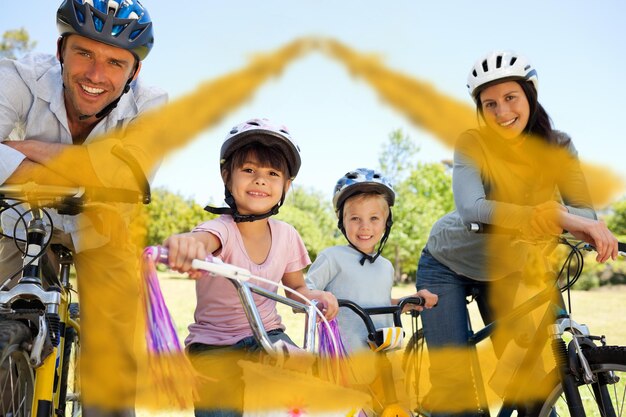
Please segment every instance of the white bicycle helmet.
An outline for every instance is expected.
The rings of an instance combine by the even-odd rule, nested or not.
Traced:
[[[372,263],[379,257],[384,247],[390,233],[393,222],[393,218],[391,208],[395,202],[395,192],[390,182],[379,172],[371,169],[363,168],[359,168],[345,174],[342,178],[339,179],[334,189],[333,201],[333,205],[338,218],[338,227],[351,246],[363,255],[360,261],[361,266],[368,260]],[[385,198],[389,206],[389,211],[385,227],[385,231],[383,236],[380,241],[377,251],[375,255],[368,254],[363,252],[350,242],[343,223],[343,209],[345,201],[350,197],[360,193],[367,193],[370,192],[376,192],[382,194]]]
[[[475,101],[485,85],[497,80],[524,80],[532,82],[536,90],[538,90],[538,79],[536,71],[527,58],[512,51],[492,51],[477,61],[468,75],[467,86],[470,94]]]
[[[284,153],[290,172],[290,176],[293,180],[298,173],[301,165],[300,148],[285,126],[280,125],[276,125],[267,119],[264,118],[260,119],[252,119],[233,127],[224,140],[220,152],[220,165],[224,164],[227,159],[238,149],[252,142],[258,142],[267,146],[277,146]]]
[[[274,146],[281,150],[287,162],[290,178],[295,178],[301,166],[300,149],[285,126],[275,125],[266,118],[260,119],[251,119],[232,128],[224,140],[220,152],[220,166],[223,166],[233,153],[250,143],[259,143],[269,147]],[[263,219],[277,214],[284,201],[285,196],[283,192],[280,202],[267,212],[262,214],[239,214],[236,203],[232,194],[225,183],[225,201],[228,207],[218,207],[206,206],[205,210],[214,214],[227,214],[232,216],[235,222],[251,222]]]
[[[395,192],[390,182],[379,172],[371,169],[363,168],[359,168],[345,174],[342,178],[340,178],[334,188],[333,203],[334,208],[337,213],[348,198],[358,193],[369,192],[377,192],[385,196],[389,206],[393,206],[395,199]]]

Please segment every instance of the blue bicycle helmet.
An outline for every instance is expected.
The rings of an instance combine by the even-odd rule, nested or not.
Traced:
[[[57,12],[57,28],[62,37],[72,34],[78,34],[87,38],[130,51],[139,60],[145,59],[154,44],[153,24],[147,11],[138,0],[64,0]]]
[[[377,192],[385,197],[390,207],[394,205],[395,199],[395,192],[390,182],[379,172],[371,169],[363,168],[359,168],[345,174],[343,177],[338,180],[335,186],[333,196],[333,203],[335,211],[338,212],[348,198],[358,193],[371,192]]]

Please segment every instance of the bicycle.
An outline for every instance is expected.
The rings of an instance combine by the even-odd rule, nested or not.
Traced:
[[[73,263],[72,252],[61,245],[51,244],[52,219],[47,209],[54,208],[61,214],[77,214],[90,201],[123,201],[137,203],[150,198],[144,194],[121,190],[114,190],[114,198],[110,198],[110,190],[90,190],[80,187],[47,186],[29,183],[21,185],[0,185],[0,211],[16,209],[18,205],[24,205],[26,211],[20,213],[18,223],[26,225],[26,240],[16,238],[17,223],[11,236],[17,243],[24,242],[22,269],[9,277],[5,277],[0,288],[0,415],[7,417],[52,416],[82,416],[82,410],[78,366],[80,347],[80,316],[78,303],[72,300],[75,290],[70,279],[70,273]],[[59,274],[45,269],[45,255],[49,245],[59,261]]]
[[[414,413],[400,402],[396,390],[396,385],[391,361],[387,357],[386,352],[402,348],[404,332],[401,315],[406,305],[424,306],[424,299],[420,297],[405,297],[396,305],[364,308],[352,301],[338,298],[339,307],[351,309],[363,322],[367,331],[367,337],[371,350],[379,354],[378,369],[383,391],[383,395],[379,397],[373,396],[374,410],[377,416],[384,417],[413,417]],[[395,328],[376,329],[371,317],[375,315],[392,315]],[[412,316],[417,317],[419,312],[411,309]],[[393,335],[402,335],[394,339]]]
[[[557,415],[586,416],[621,416],[626,410],[626,346],[606,346],[606,337],[593,335],[586,325],[578,323],[571,318],[571,300],[569,291],[584,269],[582,251],[592,251],[593,247],[583,242],[572,243],[566,236],[560,236],[557,242],[569,247],[569,253],[554,284],[558,290],[550,285],[515,308],[503,317],[485,325],[481,330],[474,331],[468,318],[468,346],[471,352],[471,367],[479,415],[491,416],[490,406],[487,400],[487,387],[483,379],[476,345],[492,335],[498,326],[509,326],[549,302],[550,307],[543,316],[525,354],[519,359],[517,367],[505,392],[500,396],[502,403],[497,412],[498,417],[510,416],[514,411],[522,412],[517,407],[527,407],[524,411],[528,415],[544,417]],[[410,382],[418,400],[416,413],[428,416],[420,402],[419,388],[424,352],[424,336],[416,317],[412,320],[414,328],[419,329],[408,342],[404,360],[405,370],[412,378]],[[523,369],[530,369],[541,353],[541,344],[535,342],[550,337],[553,357],[555,365],[541,381],[524,380],[520,382]],[[519,388],[525,384],[539,384],[540,392],[547,392],[544,399],[527,404]],[[468,304],[481,294],[473,288],[468,291]],[[483,225],[471,224],[472,231],[484,232]],[[619,243],[620,255],[626,254],[626,244]],[[489,233],[513,233],[509,231],[489,229]],[[563,295],[567,291],[567,304]],[[561,277],[565,277],[564,282],[560,284]]]
[[[287,362],[293,350],[280,343],[276,344],[271,342],[264,327],[252,294],[257,294],[288,306],[295,312],[306,314],[301,350],[309,354],[316,354],[316,323],[321,319],[320,325],[328,324],[314,301],[304,299],[300,302],[283,296],[256,285],[250,281],[255,280],[284,288],[287,291],[294,292],[289,288],[262,278],[251,275],[249,271],[223,262],[218,258],[211,256],[205,260],[193,260],[192,267],[229,280],[234,286],[238,294],[253,335],[263,352],[276,363],[281,364]],[[398,305],[367,308],[363,308],[349,300],[338,299],[339,306],[351,309],[363,320],[373,350],[386,351],[401,347],[402,337],[392,344],[386,336],[385,329],[376,329],[371,317],[372,315],[391,314],[396,328],[401,330],[402,324],[400,316],[404,307],[410,304],[421,306],[425,301],[420,297],[405,297]],[[413,417],[412,413],[399,405],[395,391],[391,389],[393,376],[390,363],[387,361],[383,367],[383,375],[385,391],[383,398],[374,398],[380,409],[378,415],[382,417],[392,416]],[[159,246],[148,248],[154,261],[167,265],[167,249]],[[338,351],[339,341],[333,339],[334,350]]]

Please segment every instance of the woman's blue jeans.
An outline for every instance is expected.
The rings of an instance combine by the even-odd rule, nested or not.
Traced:
[[[439,296],[437,307],[421,312],[425,338],[429,350],[430,364],[429,372],[432,388],[425,401],[425,405],[437,415],[476,415],[477,401],[475,401],[476,407],[457,407],[454,399],[459,399],[459,403],[466,404],[477,398],[471,372],[471,354],[467,344],[470,334],[466,297],[473,288],[479,288],[481,294],[476,300],[486,323],[492,321],[487,306],[487,283],[474,280],[457,274],[434,258],[428,251],[424,248],[418,266],[416,285],[417,290],[426,289]]]

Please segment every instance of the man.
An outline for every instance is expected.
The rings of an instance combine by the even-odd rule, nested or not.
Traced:
[[[142,62],[153,46],[153,27],[148,13],[138,1],[94,0],[64,0],[57,12],[57,25],[60,34],[56,56],[33,54],[16,61],[0,60],[0,144],[0,183],[22,183],[33,180],[38,183],[77,185],[110,185],[114,182],[107,171],[119,171],[124,162],[112,155],[96,162],[88,145],[97,145],[97,137],[111,131],[119,132],[122,144],[125,127],[145,111],[166,103],[166,94],[160,90],[143,86],[137,80]],[[136,363],[131,353],[136,310],[134,305],[119,307],[109,303],[125,299],[137,301],[136,281],[129,264],[136,254],[124,227],[123,214],[113,216],[118,224],[112,228],[109,218],[98,218],[100,214],[65,216],[54,213],[52,217],[54,227],[53,242],[61,243],[73,250],[78,278],[81,306],[83,362],[83,401],[102,407],[132,407]],[[11,275],[18,279],[22,262],[20,250],[11,238],[0,238],[0,281]],[[84,163],[60,168],[54,161],[68,149],[84,153]],[[4,211],[1,225],[5,233],[11,230],[20,215],[14,211]]]

